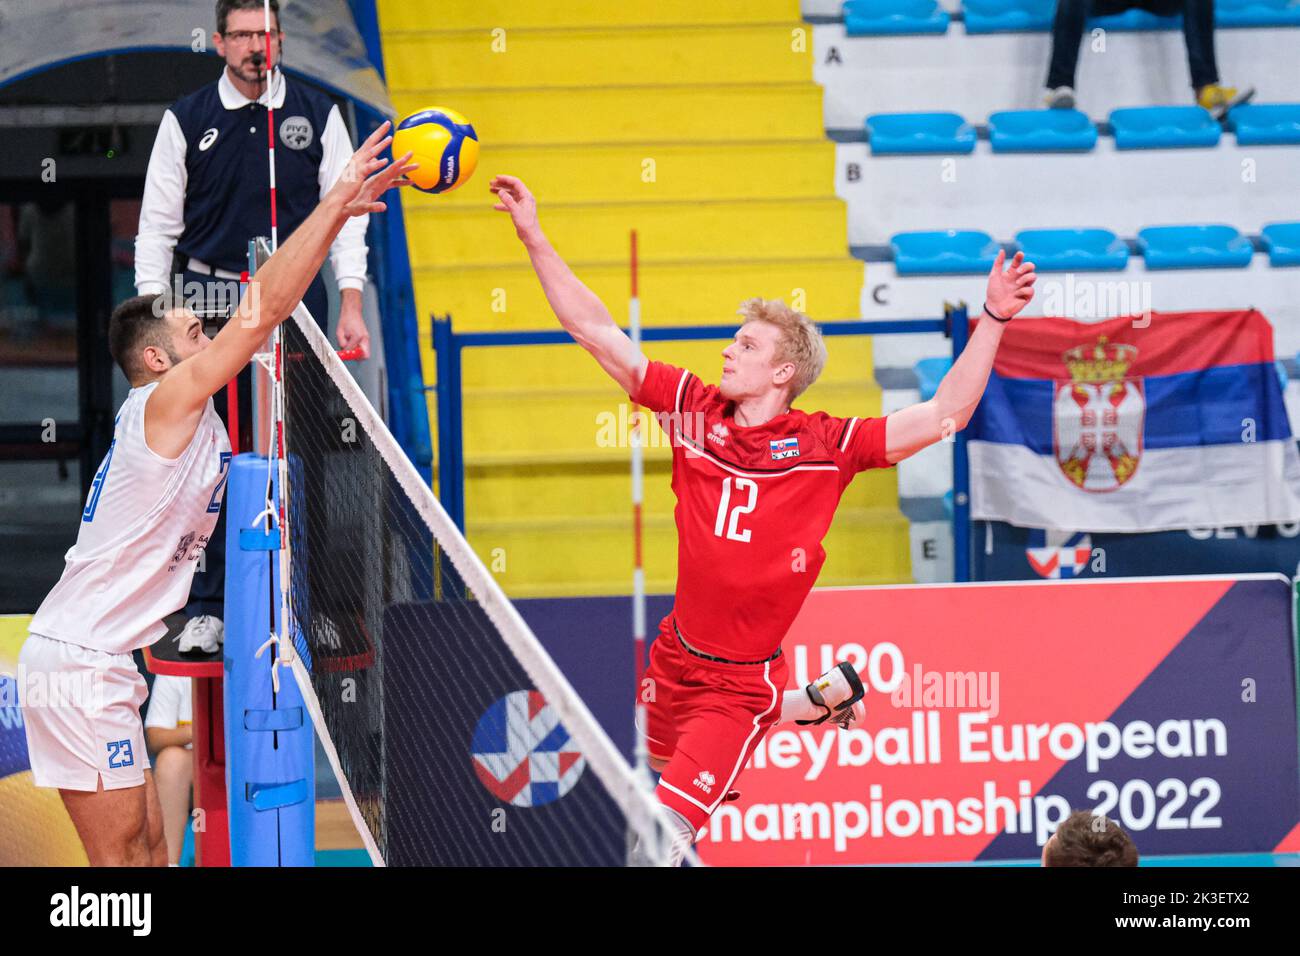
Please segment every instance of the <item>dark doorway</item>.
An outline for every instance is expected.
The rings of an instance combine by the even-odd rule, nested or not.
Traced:
[[[63,555],[75,540],[84,495],[111,438],[115,408],[125,396],[126,382],[113,366],[107,347],[107,321],[114,302],[132,293],[133,242],[138,216],[141,182],[128,180],[49,183],[0,181],[0,557],[0,613],[33,612],[63,570]]]

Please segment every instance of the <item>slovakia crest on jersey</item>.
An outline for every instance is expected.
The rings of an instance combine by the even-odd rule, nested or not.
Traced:
[[[785,438],[769,440],[772,459],[777,460],[795,457],[799,456],[798,436],[794,436]]]
[[[585,759],[573,744],[567,731],[539,692],[529,690],[509,693],[489,706],[478,721],[471,742],[471,755],[475,772],[482,784],[498,799],[519,807],[540,806],[561,798],[576,785],[585,767]]]
[[[1143,444],[1143,429],[1146,407],[1143,378],[1127,375],[1138,350],[1132,345],[1108,342],[1102,335],[1094,346],[1076,346],[1062,355],[1072,380],[1056,381],[1053,405],[1054,453],[1061,471],[1070,482],[1083,491],[1101,493],[1117,490],[1133,477],[1139,465]]]

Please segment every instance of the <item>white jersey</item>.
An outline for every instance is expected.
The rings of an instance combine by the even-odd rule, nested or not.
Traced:
[[[165,459],[147,447],[144,435],[145,404],[158,382],[131,389],[115,420],[114,438],[90,487],[75,545],[65,554],[65,570],[34,616],[29,629],[36,634],[112,654],[128,653],[156,642],[166,631],[163,618],[186,605],[195,569],[217,522],[231,459],[231,445],[210,398],[189,447],[176,459]]]

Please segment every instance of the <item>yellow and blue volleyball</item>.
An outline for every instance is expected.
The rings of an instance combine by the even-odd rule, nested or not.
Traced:
[[[413,155],[412,161],[421,166],[409,176],[416,188],[429,193],[443,193],[456,189],[471,177],[477,165],[479,146],[477,135],[473,127],[463,115],[451,109],[429,108],[412,114],[400,121],[393,136],[392,150],[395,160],[410,151]]]

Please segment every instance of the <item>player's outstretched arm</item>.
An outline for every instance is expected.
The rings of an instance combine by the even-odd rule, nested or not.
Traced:
[[[1006,265],[1004,252],[1000,252],[990,274],[986,295],[987,310],[983,313],[966,347],[941,382],[933,398],[889,414],[886,420],[886,458],[892,465],[966,427],[985,390],[1006,322],[1020,312],[1033,298],[1034,264],[1024,261],[1023,253],[1017,252],[1011,263]]]
[[[392,163],[378,155],[391,141],[386,122],[364,142],[349,162],[347,169],[311,214],[256,273],[235,313],[207,347],[166,372],[146,407],[146,432],[149,445],[161,454],[179,453],[189,442],[207,400],[248,364],[275,327],[290,315],[321,266],[337,233],[351,217],[385,211],[386,205],[377,198],[391,187],[410,184],[404,175],[417,167],[409,164],[410,154]]]
[[[491,181],[490,188],[499,199],[494,209],[510,214],[518,236],[525,247],[549,303],[564,329],[589,352],[626,393],[635,396],[643,382],[648,362],[645,357],[617,325],[600,299],[580,281],[551,245],[539,226],[535,199],[519,178],[500,174]]]

